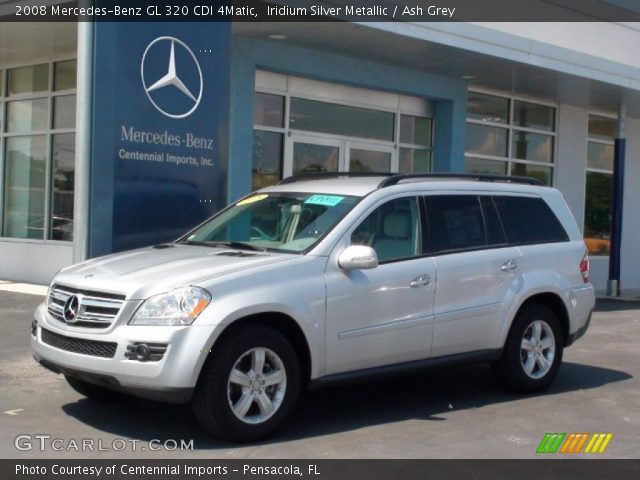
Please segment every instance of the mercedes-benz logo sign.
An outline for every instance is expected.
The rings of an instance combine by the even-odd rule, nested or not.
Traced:
[[[155,39],[147,46],[142,57],[141,66],[141,75],[143,87],[149,100],[158,111],[169,118],[180,119],[187,117],[195,111],[201,101],[203,90],[203,80],[201,68],[192,50],[182,41],[174,37],[163,36]],[[150,56],[155,59],[158,55],[165,56],[167,68],[165,75],[160,75],[155,71],[153,79],[150,64]],[[180,92],[182,98],[177,103],[154,93],[166,89],[172,89],[176,92]],[[179,73],[176,64],[176,56],[180,59],[179,66],[181,71]],[[190,82],[186,82],[185,78],[190,78]],[[165,53],[169,54],[167,59]]]
[[[80,308],[80,300],[78,296],[72,294],[66,301],[63,308],[63,318],[67,323],[71,323],[75,322]]]

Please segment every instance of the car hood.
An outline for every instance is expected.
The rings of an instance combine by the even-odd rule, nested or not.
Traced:
[[[210,279],[247,269],[289,260],[300,256],[292,254],[285,254],[178,244],[168,244],[159,246],[143,248],[96,258],[64,269],[56,277],[53,282],[86,290],[126,295],[128,300],[143,299],[171,288],[187,285],[196,285]]]

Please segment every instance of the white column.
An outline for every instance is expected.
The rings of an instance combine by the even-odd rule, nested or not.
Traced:
[[[74,226],[73,261],[78,262],[87,258],[88,254],[89,204],[90,171],[91,159],[91,121],[93,53],[93,39],[94,23],[82,21],[77,23],[78,27],[77,89],[76,114],[75,174],[74,179],[75,190],[74,197]]]

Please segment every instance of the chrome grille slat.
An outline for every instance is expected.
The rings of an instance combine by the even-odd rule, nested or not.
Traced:
[[[47,304],[47,311],[52,318],[67,325],[74,327],[97,328],[105,328],[112,324],[118,315],[124,302],[125,296],[111,293],[103,293],[76,288],[63,285],[54,284],[51,288]],[[75,322],[66,322],[64,318],[64,306],[68,298],[73,295],[75,295],[81,298],[80,307]]]
[[[94,297],[83,297],[83,305],[90,306],[105,308],[112,308],[119,309],[122,304],[122,301],[114,300],[103,299],[99,299]]]
[[[49,303],[49,307],[48,305],[49,310],[53,310],[59,313],[62,313],[63,309],[63,306],[55,303]]]
[[[108,316],[106,317],[100,317],[88,315],[78,315],[78,319],[82,321],[85,321],[97,323],[105,323],[110,324],[112,319],[112,318]]]

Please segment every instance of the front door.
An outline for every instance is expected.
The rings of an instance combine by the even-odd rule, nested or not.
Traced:
[[[331,374],[421,359],[429,356],[432,338],[433,306],[436,277],[434,258],[421,256],[422,232],[417,197],[409,196],[386,201],[375,209],[346,235],[331,255],[326,272],[327,300],[326,333],[326,373]],[[380,264],[375,269],[343,271],[337,263],[338,254],[350,244],[369,245],[376,250]]]

